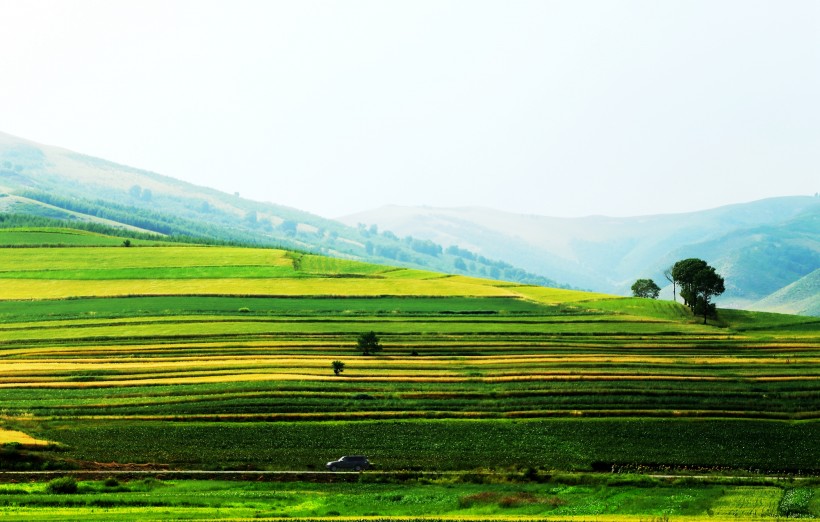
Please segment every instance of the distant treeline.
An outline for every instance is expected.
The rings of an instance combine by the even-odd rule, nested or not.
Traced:
[[[67,198],[39,191],[23,191],[20,196],[66,210],[100,218],[147,230],[160,235],[166,241],[203,244],[243,246],[260,246],[302,251],[307,249],[300,245],[292,244],[286,240],[276,241],[242,229],[215,225],[204,222],[191,220],[175,216],[166,212],[158,212],[143,208],[121,204],[105,200],[87,200],[76,198]],[[61,225],[69,228],[98,231],[79,227],[95,224],[67,219],[60,219]],[[125,237],[137,237],[124,235],[125,230],[114,227],[107,227],[104,233]],[[152,234],[146,234],[151,239],[157,238]]]
[[[5,224],[6,228],[16,226],[35,226],[66,227],[122,237],[201,244],[269,247],[341,257],[348,257],[376,263],[394,263],[426,269],[549,287],[571,288],[551,279],[531,273],[502,261],[492,260],[456,246],[445,248],[431,240],[408,237],[400,238],[388,231],[380,232],[375,225],[358,227],[358,234],[354,233],[346,238],[342,236],[346,227],[340,226],[339,230],[325,228],[319,224],[313,225],[315,232],[302,231],[299,227],[301,222],[288,216],[275,228],[268,219],[260,219],[257,211],[251,210],[241,217],[223,213],[217,218],[212,207],[201,202],[196,209],[197,213],[204,213],[201,219],[183,217],[157,200],[163,198],[154,193],[150,204],[142,196],[146,191],[135,186],[128,194],[141,206],[107,200],[59,196],[53,193],[34,190],[22,191],[19,196],[53,207],[25,208],[25,214],[14,213],[15,224]],[[91,216],[149,231],[142,233],[96,223],[88,223],[67,213],[70,212]],[[140,198],[136,198],[136,189],[140,189]]]
[[[67,198],[39,191],[23,191],[20,196],[63,209],[109,220],[140,228],[168,236],[207,237],[213,237],[216,231],[213,227],[167,214],[133,206],[129,206],[105,200],[98,200],[92,201],[74,198]],[[246,238],[235,238],[241,241]],[[223,235],[225,230],[219,230]]]
[[[58,219],[24,214],[0,213],[0,229],[29,228],[63,228],[90,232],[105,235],[140,240],[203,245],[249,247],[254,246],[244,242],[219,240],[210,238],[179,235],[172,235],[168,236],[142,232],[110,226],[105,224],[75,220]]]

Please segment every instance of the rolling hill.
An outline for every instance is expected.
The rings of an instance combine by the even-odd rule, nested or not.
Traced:
[[[705,325],[680,303],[533,286],[382,265],[278,249],[177,243],[150,236],[127,237],[58,228],[0,228],[0,470],[7,484],[0,484],[0,518],[14,520],[166,520],[170,519],[409,520],[432,520],[610,519],[638,522],[671,512],[680,520],[771,520],[820,514],[817,505],[791,499],[816,499],[820,467],[819,318],[724,309]],[[350,454],[368,455],[376,469],[342,475],[324,472],[326,461]],[[364,355],[355,340],[367,331],[376,335],[383,350]],[[498,488],[516,496],[503,501]]]
[[[751,305],[750,310],[774,311],[782,313],[791,313],[820,316],[820,303],[817,298],[820,293],[820,268],[810,274],[773,293],[760,301]]]
[[[0,132],[0,213],[34,216],[56,220],[52,223],[37,221],[36,226],[70,226],[77,223],[92,223],[99,226],[145,233],[153,233],[185,239],[195,238],[250,245],[275,246],[346,258],[550,286],[563,286],[546,276],[529,273],[508,263],[479,256],[465,264],[460,257],[446,253],[440,246],[430,241],[380,232],[374,228],[352,227],[289,207],[259,202],[184,182],[176,179],[56,147],[39,144]]]
[[[361,452],[374,457],[382,470],[471,470],[477,467],[540,467],[546,470],[676,469],[683,468],[817,472],[820,466],[817,358],[819,318],[720,309],[719,319],[706,325],[678,303],[524,285],[373,264],[276,249],[177,244],[137,239],[126,249],[121,238],[91,233],[37,228],[1,230],[0,294],[0,430],[37,440],[14,460],[0,458],[0,466],[14,467],[44,459],[52,465],[98,469],[102,461],[112,468],[239,469],[314,470],[328,460],[321,456]],[[358,334],[374,331],[384,350],[367,356],[355,348]],[[331,370],[333,360],[346,363],[341,376]]]
[[[487,256],[497,257],[536,273],[547,273],[574,286],[625,295],[636,278],[650,277],[660,284],[666,284],[662,271],[677,260],[689,257],[703,257],[727,279],[727,292],[717,301],[723,306],[768,308],[768,297],[820,268],[820,197],[783,197],[690,213],[621,218],[594,216],[582,218],[560,218],[514,214],[480,208],[437,209],[390,206],[341,218],[341,222],[375,224],[383,229],[429,239],[447,246],[458,245]],[[784,294],[772,310],[781,309],[799,313],[815,313],[820,297],[817,293],[791,305],[785,304],[791,294]]]

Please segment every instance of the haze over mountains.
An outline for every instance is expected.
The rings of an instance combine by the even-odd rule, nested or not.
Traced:
[[[360,260],[541,285],[562,286],[559,282],[521,270],[502,261],[476,256],[467,263],[459,256],[444,252],[441,246],[426,240],[398,236],[372,228],[349,227],[339,222],[285,206],[260,202],[196,185],[165,176],[52,146],[43,145],[0,132],[0,208],[0,212],[23,214],[63,220],[73,223],[94,223],[137,231],[295,249]]]
[[[572,287],[625,295],[636,278],[650,277],[663,287],[662,270],[683,257],[702,257],[726,277],[727,291],[718,301],[719,305],[820,316],[820,197],[782,197],[691,213],[622,218],[601,217],[561,218],[517,214],[482,208],[440,208],[388,206],[348,216],[335,221],[281,205],[263,203],[104,160],[0,133],[0,212],[18,213],[79,222],[93,222],[139,231],[286,247],[369,261],[543,285]]]
[[[796,196],[769,199],[691,213],[619,218],[596,216],[580,218],[561,218],[515,214],[481,208],[434,208],[389,206],[340,218],[345,223],[375,223],[381,228],[432,240],[443,245],[458,245],[488,256],[499,257],[535,273],[547,273],[556,279],[578,287],[619,294],[628,294],[631,284],[639,277],[651,277],[661,286],[667,284],[662,272],[677,260],[689,257],[704,258],[726,278],[727,291],[717,302],[722,306],[810,314],[820,314],[820,288],[817,271],[820,266],[820,197]],[[672,298],[670,286],[665,297]]]

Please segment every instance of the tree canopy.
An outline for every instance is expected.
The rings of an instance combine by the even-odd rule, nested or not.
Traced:
[[[631,289],[634,297],[657,299],[660,292],[660,287],[651,279],[639,279],[632,285]]]
[[[715,305],[711,303],[712,297],[722,294],[725,290],[724,279],[710,266],[703,260],[696,258],[689,258],[677,262],[672,268],[672,276],[680,289],[679,294],[683,299],[685,304],[697,315],[703,315],[705,325],[708,315],[715,315]]]
[[[372,331],[359,335],[357,342],[357,349],[362,351],[363,355],[368,355],[382,350],[382,347],[376,334]]]

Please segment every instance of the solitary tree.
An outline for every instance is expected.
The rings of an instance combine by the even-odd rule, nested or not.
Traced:
[[[673,285],[673,301],[677,302],[676,301],[676,282],[672,274],[673,267],[669,267],[663,270],[663,274],[666,279]]]
[[[344,371],[345,363],[341,361],[337,360],[336,360],[332,362],[332,367],[335,375],[339,375]]]
[[[357,349],[362,351],[363,355],[369,355],[375,352],[381,351],[382,347],[376,334],[372,330],[368,333],[360,334],[357,340]]]
[[[656,283],[651,279],[638,279],[631,287],[634,297],[657,299],[660,292],[660,289]]]
[[[711,303],[711,297],[722,294],[725,290],[724,279],[710,266],[703,260],[695,258],[690,258],[676,262],[672,269],[672,274],[680,289],[680,294],[687,306],[696,314],[702,314],[706,323],[707,316],[715,314],[715,305]]]
[[[703,260],[696,258],[688,258],[675,263],[672,268],[672,276],[677,283],[679,288],[679,292],[684,302],[684,304],[694,310],[697,299],[697,293],[695,287],[695,276],[698,272],[707,268],[708,264]]]
[[[711,297],[722,294],[725,290],[724,278],[717,274],[713,267],[709,266],[695,274],[695,286],[697,294],[695,313],[702,313],[704,318],[704,324],[706,324],[707,315],[715,315],[716,307],[711,301]]]

